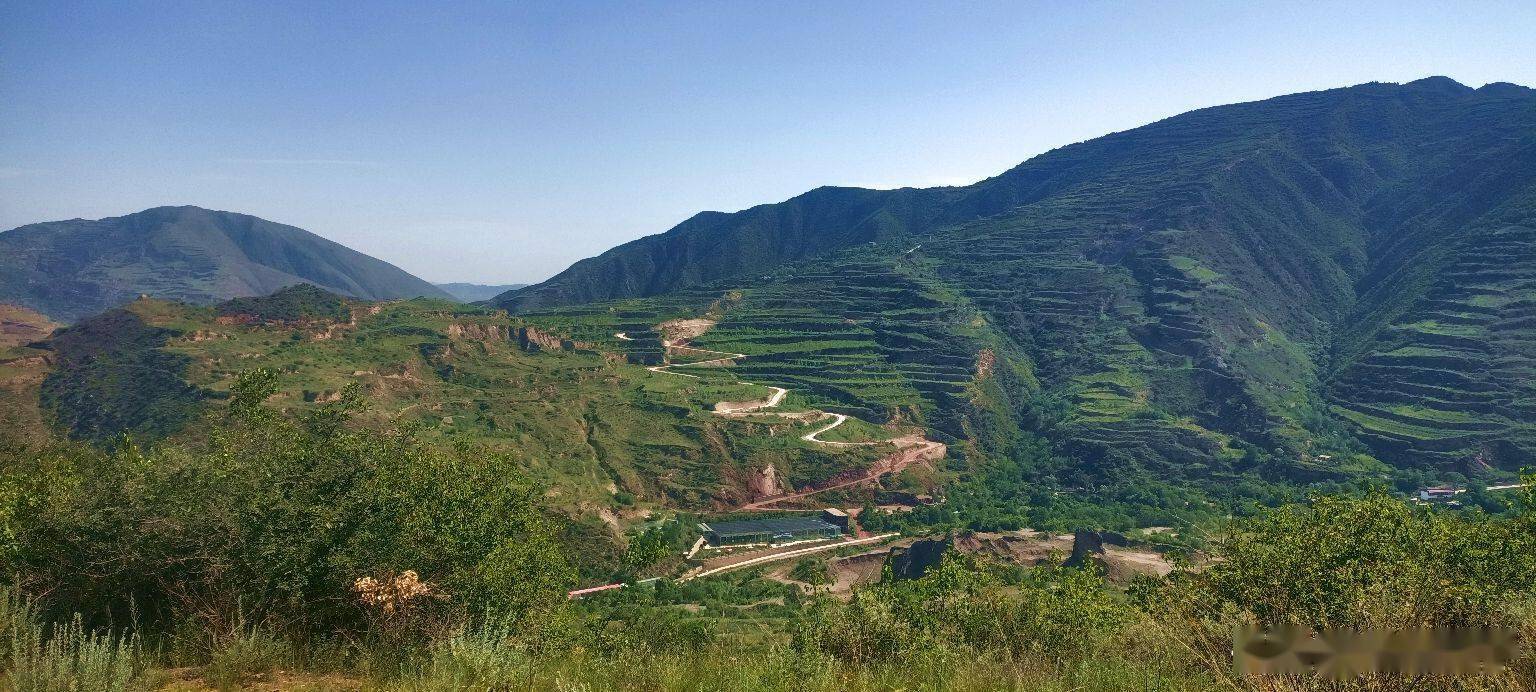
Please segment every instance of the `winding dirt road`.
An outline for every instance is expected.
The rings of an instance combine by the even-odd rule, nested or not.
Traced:
[[[803,412],[769,412],[763,410],[777,407],[788,393],[787,389],[775,386],[763,385],[773,390],[767,400],[738,402],[717,401],[712,410],[717,416],[738,417],[749,415],[768,415],[803,420],[809,416],[825,420],[830,418],[833,422],[802,436],[802,440],[818,444],[837,447],[870,446],[883,444],[877,441],[857,442],[822,441],[819,436],[840,426],[850,419],[848,415],[818,410]],[[662,344],[667,351],[686,351],[719,356],[706,360],[646,367],[650,371],[699,379],[697,375],[675,372],[674,368],[724,365],[747,358],[746,354],[701,349],[663,339]],[[620,340],[635,341],[624,332],[617,332],[614,336]],[[754,383],[742,381],[742,385],[754,385]]]
[[[803,435],[800,439],[815,444],[838,448],[872,446],[889,443],[897,446],[897,451],[880,459],[857,476],[799,492],[765,497],[742,506],[741,509],[760,509],[786,501],[795,500],[826,491],[875,481],[884,475],[898,472],[917,462],[937,461],[947,454],[947,445],[914,434],[883,441],[845,442],[821,440],[820,436],[844,424],[850,417],[844,414],[818,410],[799,412],[765,411],[779,406],[788,392],[786,388],[764,385],[772,390],[771,396],[763,400],[740,402],[717,402],[711,411],[715,414],[726,417],[740,417],[762,415],[798,420],[832,420],[827,424]],[[649,371],[699,379],[697,375],[677,372],[673,368],[728,365],[749,356],[745,354],[702,349],[663,338],[661,342],[666,352],[683,351],[718,356],[704,360],[646,367]],[[623,331],[613,335],[622,341],[635,341]],[[695,326],[697,335],[707,328]],[[754,383],[739,382],[748,386]]]

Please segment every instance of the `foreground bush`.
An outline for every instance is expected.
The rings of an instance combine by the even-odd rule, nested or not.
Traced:
[[[1079,656],[1101,645],[1129,619],[1126,604],[1092,571],[1071,568],[1045,567],[1029,571],[1020,580],[1008,580],[963,557],[950,554],[929,574],[912,581],[888,581],[857,592],[848,604],[825,601],[809,615],[795,642],[803,650],[820,651],[854,663],[903,661],[992,651],[1012,657],[1032,656],[1055,659]]]
[[[148,449],[125,443],[107,451],[70,444],[0,449],[0,573],[15,579],[0,601],[0,690],[120,690],[146,684],[147,667],[197,667],[202,682],[231,689],[295,669],[321,670],[373,688],[412,690],[831,690],[1411,689],[1534,690],[1536,670],[1528,653],[1500,676],[1459,679],[1362,678],[1341,686],[1310,679],[1237,679],[1231,671],[1231,634],[1240,623],[1389,628],[1492,625],[1518,628],[1536,642],[1536,519],[1528,504],[1501,516],[1418,507],[1384,495],[1324,498],[1281,507],[1206,536],[1207,558],[1164,579],[1142,579],[1126,593],[1107,584],[1094,571],[1061,567],[1003,568],[952,554],[919,580],[883,580],[839,601],[745,575],[619,590],[575,605],[563,597],[575,577],[538,489],[514,475],[508,462],[467,449],[443,450],[419,444],[408,431],[369,431],[348,422],[357,402],[350,397],[297,417],[265,407],[272,375],[257,370],[236,383],[227,417],[212,418],[202,436]],[[624,560],[631,573],[667,550],[658,532],[637,538]],[[825,577],[817,561],[791,570],[809,582]]]
[[[1513,515],[1488,516],[1478,511],[1462,512],[1417,506],[1378,493],[1362,498],[1322,497],[1304,505],[1287,505],[1233,525],[1227,534],[1213,541],[1211,563],[1203,568],[1178,571],[1165,580],[1146,580],[1131,589],[1140,610],[1149,614],[1165,637],[1181,642],[1191,658],[1216,674],[1229,675],[1233,629],[1239,624],[1284,625],[1395,630],[1422,627],[1493,626],[1513,628],[1529,643],[1536,634],[1536,539],[1529,508]],[[1527,642],[1525,654],[1500,676],[1408,679],[1388,675],[1368,676],[1346,686],[1310,680],[1268,681],[1272,689],[1350,689],[1373,690],[1451,689],[1536,690],[1536,668]],[[1233,680],[1234,686],[1256,682]]]
[[[18,576],[25,591],[47,594],[59,617],[81,611],[90,621],[123,622],[137,616],[168,630],[189,619],[214,632],[230,632],[237,617],[292,633],[364,632],[376,614],[360,602],[352,587],[360,577],[418,571],[444,598],[427,600],[439,611],[520,611],[560,602],[575,577],[536,487],[520,479],[506,460],[467,449],[447,452],[419,443],[406,431],[381,433],[349,426],[350,398],[294,419],[266,409],[261,402],[272,393],[272,374],[257,370],[236,383],[228,419],[212,421],[205,438],[148,449],[125,443],[107,452],[72,444],[1,452],[0,467],[0,573]]]

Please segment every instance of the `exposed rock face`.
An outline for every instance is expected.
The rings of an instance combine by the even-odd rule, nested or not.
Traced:
[[[779,494],[781,490],[775,466],[768,464],[758,473],[752,475],[749,482],[751,492],[754,498],[770,497]]]
[[[897,580],[918,579],[939,564],[945,552],[951,549],[953,545],[949,538],[929,539],[916,541],[906,549],[892,549],[888,563],[892,579]]]
[[[352,331],[355,324],[330,324],[317,327],[311,330],[306,334],[306,338],[312,341],[322,341],[335,340]]]
[[[505,325],[454,322],[447,327],[447,335],[452,339],[489,342],[501,342],[510,341],[510,328]]]
[[[520,348],[531,351],[591,350],[595,348],[594,343],[569,339],[531,326],[517,328],[516,335]]]
[[[983,349],[978,354],[976,359],[975,376],[978,381],[984,380],[991,376],[996,363],[996,353],[991,349]]]
[[[1074,540],[1072,552],[1065,564],[1069,567],[1082,567],[1093,561],[1101,570],[1108,570],[1103,558],[1105,552],[1103,539],[1097,532],[1091,531],[1079,530],[1074,533]]]
[[[668,342],[675,344],[683,344],[705,333],[717,323],[713,320],[707,319],[675,319],[658,324],[657,328]]]
[[[898,447],[896,451],[881,457],[865,468],[848,469],[811,485],[804,490],[821,490],[862,480],[874,480],[901,472],[914,464],[922,463],[930,464],[944,458],[947,452],[947,445],[923,438],[921,434],[913,434],[897,438],[893,438],[890,442]]]
[[[517,335],[519,346],[525,350],[532,351],[546,350],[553,351],[563,350],[562,339],[558,336],[530,326],[518,329]]]
[[[1067,555],[1066,565],[1081,566],[1093,563],[1111,583],[1127,583],[1138,574],[1162,576],[1172,571],[1173,566],[1162,554],[1143,548],[1130,548],[1124,536],[1113,532],[1079,531],[1070,536],[1025,532],[1013,533],[967,533],[954,538],[954,547],[962,553],[1024,566],[1058,563]]]

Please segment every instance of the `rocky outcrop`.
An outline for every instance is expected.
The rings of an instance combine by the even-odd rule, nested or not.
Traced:
[[[1105,552],[1103,538],[1096,532],[1079,530],[1074,533],[1074,539],[1072,552],[1065,564],[1069,567],[1083,567],[1093,564],[1102,572],[1108,570],[1103,558]]]
[[[595,347],[593,343],[568,339],[532,326],[517,327],[516,338],[520,348],[531,352],[538,351],[591,350]]]
[[[920,578],[940,563],[944,554],[954,546],[949,538],[918,540],[905,549],[893,549],[887,562],[891,579],[900,581]]]
[[[771,497],[783,492],[774,464],[768,464],[759,472],[752,475],[749,481],[749,488],[754,498]]]
[[[487,342],[505,342],[511,340],[511,330],[509,326],[505,325],[466,322],[455,322],[448,325],[446,332],[450,339]]]
[[[975,369],[975,379],[979,381],[986,380],[992,373],[996,363],[996,352],[989,348],[980,351],[977,355]]]

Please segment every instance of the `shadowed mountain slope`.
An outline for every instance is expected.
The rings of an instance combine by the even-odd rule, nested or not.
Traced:
[[[202,304],[238,297],[263,295],[287,285],[305,282],[351,296],[368,299],[408,298],[417,296],[448,297],[440,289],[396,267],[303,230],[246,215],[188,207],[160,207],[129,215],[95,220],[73,220],[31,224],[0,234],[0,300],[29,307],[62,321],[73,321],[125,303],[141,294]]]

